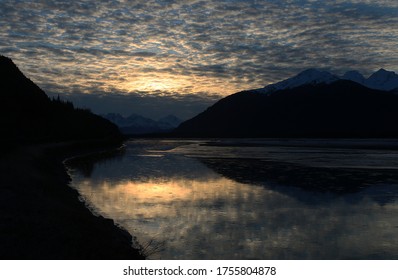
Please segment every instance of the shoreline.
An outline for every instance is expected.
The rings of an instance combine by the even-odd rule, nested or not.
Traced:
[[[132,247],[139,247],[129,233],[115,224],[113,220],[94,215],[79,198],[79,193],[69,185],[71,179],[63,162],[69,158],[113,147],[117,143],[109,143],[102,141],[84,141],[19,147],[8,151],[0,159],[1,186],[0,191],[0,259],[29,260],[64,260],[75,259],[79,260],[136,259],[145,259],[140,250]]]

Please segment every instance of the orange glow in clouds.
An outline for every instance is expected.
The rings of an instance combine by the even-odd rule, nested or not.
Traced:
[[[231,94],[243,89],[237,87],[237,84],[233,81],[224,77],[204,76],[193,71],[189,71],[175,63],[176,58],[164,57],[160,58],[156,57],[157,58],[131,59],[127,61],[118,61],[104,59],[96,65],[104,65],[100,68],[103,72],[101,75],[102,89],[106,91],[118,91],[126,94],[136,92],[144,92],[147,94],[163,92],[185,95],[188,94],[203,93],[214,94],[224,96]],[[82,81],[75,80],[76,83],[88,86],[87,81],[81,80]],[[92,82],[96,77],[92,76]]]

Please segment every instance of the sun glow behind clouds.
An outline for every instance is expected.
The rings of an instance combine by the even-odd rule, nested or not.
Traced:
[[[200,66],[202,67],[192,65],[188,62],[183,65],[178,61],[182,58],[174,54],[165,55],[153,53],[150,55],[146,53],[142,53],[140,57],[135,57],[128,59],[122,60],[118,57],[105,57],[98,61],[95,65],[103,65],[102,69],[104,72],[94,70],[84,73],[75,80],[76,83],[81,85],[87,89],[87,93],[89,93],[90,88],[95,86],[106,92],[113,92],[130,93],[139,92],[147,94],[169,94],[171,93],[180,95],[193,94],[216,95],[226,95],[231,94],[237,91],[237,85],[239,80],[234,77],[229,77],[223,73],[222,67],[217,67],[210,65]],[[217,74],[203,74],[205,68],[220,72]],[[58,83],[65,83],[66,76],[60,76]],[[242,82],[238,84],[244,89],[248,86]]]
[[[116,92],[122,94],[138,91],[156,94],[163,91],[178,94],[214,94],[227,95],[240,90],[261,87],[288,77],[306,68],[314,67],[341,72],[351,69],[360,70],[366,75],[382,67],[397,72],[398,9],[397,0],[372,1],[362,0],[340,1],[257,1],[253,0],[219,1],[190,0],[181,2],[148,0],[144,1],[62,1],[26,1],[2,0],[0,12],[0,53],[11,57],[25,73],[48,92],[61,93],[79,93]]]
[[[166,94],[169,93],[176,93],[182,95],[195,93],[218,94],[224,94],[233,93],[236,89],[235,87],[227,86],[221,89],[216,85],[222,82],[213,78],[193,77],[179,76],[175,76],[167,74],[161,75],[140,75],[118,84],[113,85],[123,92],[144,92],[147,94],[158,94],[162,92]],[[110,81],[111,85],[112,81]]]
[[[174,55],[158,55],[154,54],[149,57],[128,58],[112,55],[97,57],[87,54],[79,54],[79,60],[85,61],[90,59],[91,63],[84,65],[75,65],[70,61],[61,61],[55,65],[50,62],[47,57],[43,57],[48,68],[44,71],[47,75],[34,75],[38,72],[37,68],[31,72],[25,71],[35,76],[34,80],[40,84],[51,87],[49,84],[58,85],[68,85],[70,87],[58,88],[54,91],[70,92],[93,93],[97,92],[126,94],[133,93],[143,93],[151,95],[162,95],[175,94],[179,95],[196,94],[207,96],[210,98],[215,95],[220,96],[235,93],[237,78],[220,75],[206,75],[202,73],[207,66],[199,67],[189,67],[189,63],[183,65],[178,62],[178,58]],[[35,67],[34,63],[30,62],[27,67]],[[59,75],[57,69],[63,69],[62,75]],[[242,88],[247,85],[241,84]],[[16,63],[19,65],[17,58]]]

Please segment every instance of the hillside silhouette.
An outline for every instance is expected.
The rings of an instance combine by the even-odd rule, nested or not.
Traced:
[[[15,144],[22,143],[36,143],[91,139],[113,139],[121,136],[116,126],[103,118],[92,113],[88,110],[75,108],[72,103],[56,99],[50,99],[45,92],[24,75],[13,62],[12,60],[4,56],[0,56],[0,102],[1,106],[0,115],[0,125],[2,128],[2,142]]]
[[[0,151],[0,195],[1,199],[0,208],[0,259],[141,259],[145,258],[140,249],[133,249],[133,237],[126,231],[118,227],[112,220],[99,216],[94,216],[80,199],[78,192],[69,186],[70,178],[63,163],[64,158],[99,151],[119,144],[122,138],[116,126],[99,116],[93,114],[89,111],[75,108],[72,103],[63,101],[58,98],[50,99],[41,89],[25,76],[9,58],[0,55],[0,124],[2,132]]]
[[[398,137],[398,95],[391,92],[377,90],[366,87],[352,81],[344,80],[338,80],[331,83],[307,84],[293,88],[284,89],[269,93],[265,93],[254,90],[240,92],[229,96],[222,99],[202,113],[180,125],[174,132],[176,136],[191,137],[315,137],[319,138],[350,137]]]

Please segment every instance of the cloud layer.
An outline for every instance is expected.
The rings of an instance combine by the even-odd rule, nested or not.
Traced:
[[[146,94],[173,96],[185,94],[195,94],[202,97],[230,94],[240,90],[261,87],[288,77],[306,68],[315,67],[339,73],[351,69],[357,69],[367,75],[381,67],[397,71],[398,59],[398,2],[394,0],[372,1],[368,0],[332,1],[295,0],[283,1],[270,0],[266,1],[246,0],[203,1],[199,0],[179,1],[146,0],[142,1],[117,0],[109,1],[80,0],[76,1],[58,0],[26,1],[2,0],[0,10],[0,53],[9,56],[36,82],[48,92],[59,93],[112,93],[125,94],[139,92]]]

